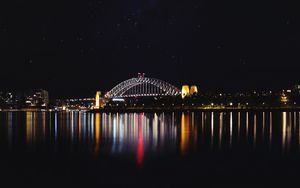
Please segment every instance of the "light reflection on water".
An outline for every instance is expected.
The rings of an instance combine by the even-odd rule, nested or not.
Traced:
[[[35,112],[17,113],[10,112],[6,113],[1,113],[0,126],[1,131],[6,129],[6,140],[8,148],[13,148],[18,141],[26,143],[26,147],[33,148],[47,144],[55,146],[64,143],[74,150],[81,150],[88,151],[96,156],[103,154],[114,155],[133,155],[136,161],[137,166],[143,166],[145,158],[164,152],[171,152],[180,154],[181,157],[194,152],[209,151],[228,151],[240,148],[245,148],[249,150],[254,150],[259,149],[265,151],[279,148],[281,153],[288,154],[291,150],[299,152],[300,148],[300,112],[200,112],[178,113],[100,113],[69,112],[59,113]]]

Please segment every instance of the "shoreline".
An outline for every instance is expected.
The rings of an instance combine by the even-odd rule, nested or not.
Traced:
[[[214,112],[235,111],[288,111],[294,111],[292,112],[299,111],[300,113],[300,107],[246,107],[248,108],[242,107],[222,107],[224,108],[218,107],[192,107],[178,108],[174,107],[176,108],[137,108],[115,109],[69,109],[65,110],[45,109],[0,109],[0,112],[69,112],[76,111],[92,113],[124,113],[145,112],[150,112],[148,113],[155,112],[197,112],[197,111],[201,112],[210,111]]]
[[[192,107],[190,107],[185,108],[137,108],[117,109],[98,109],[90,110],[87,112],[96,113],[110,113],[108,112],[115,113],[124,113],[129,112],[127,113],[136,112],[195,112],[200,111],[198,112],[211,111],[215,112],[230,111],[300,111],[300,107],[257,107],[241,108],[237,107],[211,108],[206,108],[200,107],[202,108]]]

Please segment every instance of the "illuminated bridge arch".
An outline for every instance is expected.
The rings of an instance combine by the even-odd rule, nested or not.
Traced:
[[[129,79],[125,81],[122,82],[109,91],[105,96],[105,98],[129,97],[136,97],[155,96],[175,96],[180,95],[180,90],[176,87],[164,81],[158,79],[145,77],[140,75],[138,77]]]

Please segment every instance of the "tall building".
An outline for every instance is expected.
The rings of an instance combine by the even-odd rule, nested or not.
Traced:
[[[184,97],[189,96],[190,92],[189,87],[188,85],[183,85],[182,88],[181,94],[182,98],[186,98]]]
[[[44,106],[48,106],[49,104],[49,92],[45,90],[40,90],[40,94],[42,94],[40,96],[42,101],[42,105]]]

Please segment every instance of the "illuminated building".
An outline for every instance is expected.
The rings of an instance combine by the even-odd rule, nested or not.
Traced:
[[[91,98],[82,98],[62,99],[58,99],[55,101],[55,105],[57,109],[64,109],[62,108],[68,109],[85,110],[95,108],[95,97]],[[100,108],[101,106],[101,99],[100,101]]]
[[[196,85],[192,85],[190,88],[190,95],[193,95],[198,94],[198,89]]]
[[[283,95],[281,97],[281,102],[285,104],[289,101],[288,100],[287,96]]]
[[[187,85],[183,85],[182,87],[182,91],[181,92],[182,98],[186,98],[184,97],[189,96],[190,92],[189,90],[189,86]]]
[[[40,89],[42,90],[32,91],[31,91],[24,95],[26,100],[25,99],[26,106],[31,107],[47,107],[49,103],[49,96],[48,91],[44,90]]]
[[[99,91],[96,92],[95,103],[95,109],[99,109],[100,107],[100,100],[101,92]]]
[[[41,90],[37,92],[37,95],[40,95],[40,97],[42,101],[42,106],[48,106],[49,102],[49,95],[48,91],[44,90]]]
[[[293,92],[296,94],[300,94],[300,85],[295,85],[293,88]]]

